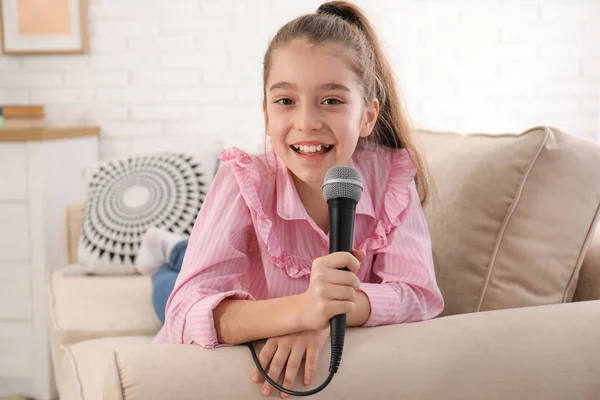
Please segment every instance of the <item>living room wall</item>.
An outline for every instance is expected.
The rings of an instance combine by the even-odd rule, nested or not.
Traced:
[[[312,0],[200,0],[196,1],[136,0],[89,0],[90,53],[85,55],[55,56],[0,57],[0,103],[46,104],[48,122],[55,125],[96,124],[101,127],[101,155],[103,159],[164,149],[175,150],[205,149],[217,140],[244,148],[256,148],[263,139],[263,122],[261,112],[261,61],[269,39],[280,25],[299,14],[314,11],[320,2]],[[572,134],[594,140],[598,137],[600,78],[600,3],[596,0],[359,0],[380,32],[392,60],[406,106],[416,127],[472,132],[520,131],[538,124],[552,125]]]

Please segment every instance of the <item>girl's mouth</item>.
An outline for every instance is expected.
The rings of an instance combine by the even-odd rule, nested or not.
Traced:
[[[303,155],[309,156],[314,155],[318,155],[327,153],[333,149],[334,145],[309,145],[311,146],[303,145],[290,145],[290,148],[297,153]]]

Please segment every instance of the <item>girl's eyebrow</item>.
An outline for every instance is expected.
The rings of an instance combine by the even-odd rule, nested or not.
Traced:
[[[340,83],[331,82],[333,83],[326,83],[319,86],[319,89],[332,90],[340,90],[350,92],[350,89],[346,86]],[[296,85],[288,82],[278,82],[269,87],[269,92],[278,89],[293,89],[297,87]]]
[[[297,86],[293,84],[288,82],[280,82],[273,84],[269,89],[269,91],[272,91],[276,89],[289,89],[294,88]]]
[[[340,83],[327,83],[320,86],[321,89],[332,90],[340,90],[350,92],[350,89],[346,86]]]

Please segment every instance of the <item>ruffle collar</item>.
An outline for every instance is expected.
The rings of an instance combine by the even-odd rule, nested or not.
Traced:
[[[255,228],[260,240],[265,244],[271,260],[275,266],[284,270],[291,278],[299,278],[310,274],[312,259],[297,257],[291,250],[283,248],[276,234],[272,234],[273,226],[272,219],[296,216],[301,212],[308,217],[301,204],[293,204],[289,207],[281,208],[278,203],[293,200],[299,202],[298,193],[289,193],[290,188],[295,190],[288,170],[272,149],[266,155],[251,155],[238,148],[234,147],[222,151],[219,157],[222,162],[231,164],[243,198],[256,218]],[[410,185],[414,180],[416,170],[406,149],[396,149],[380,148],[376,150],[364,150],[356,151],[350,163],[361,173],[365,187],[361,200],[357,206],[357,214],[365,214],[377,219],[373,232],[357,245],[357,249],[373,252],[387,246],[389,233],[401,223],[401,214],[408,206],[410,199]],[[277,214],[285,215],[269,215],[261,199],[262,190],[269,190],[277,195]],[[291,185],[284,188],[280,187],[273,191],[274,178],[277,185]],[[279,198],[284,193],[287,198]]]

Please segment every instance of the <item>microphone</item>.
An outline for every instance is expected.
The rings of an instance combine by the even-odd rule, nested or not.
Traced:
[[[360,174],[354,168],[346,166],[337,166],[330,169],[326,174],[322,188],[324,197],[328,204],[329,214],[329,235],[330,239],[329,248],[330,253],[342,251],[352,252],[355,210],[362,193],[363,188]],[[328,378],[320,386],[314,389],[300,392],[284,388],[269,376],[260,363],[252,343],[246,343],[250,350],[256,367],[265,380],[276,389],[284,393],[295,396],[309,396],[320,392],[330,383],[340,364],[344,342],[346,323],[346,314],[341,314],[333,317],[330,321],[331,347],[331,358]],[[348,267],[342,269],[349,271]]]
[[[361,176],[357,170],[348,166],[335,166],[326,173],[322,188],[324,197],[328,204],[329,214],[329,252],[352,252],[353,244],[354,223],[356,206],[362,194],[363,188]],[[331,342],[331,350],[330,373],[336,373],[341,360],[345,336],[346,320],[346,314],[341,314],[333,317],[330,322]],[[348,267],[342,269],[348,271]]]

